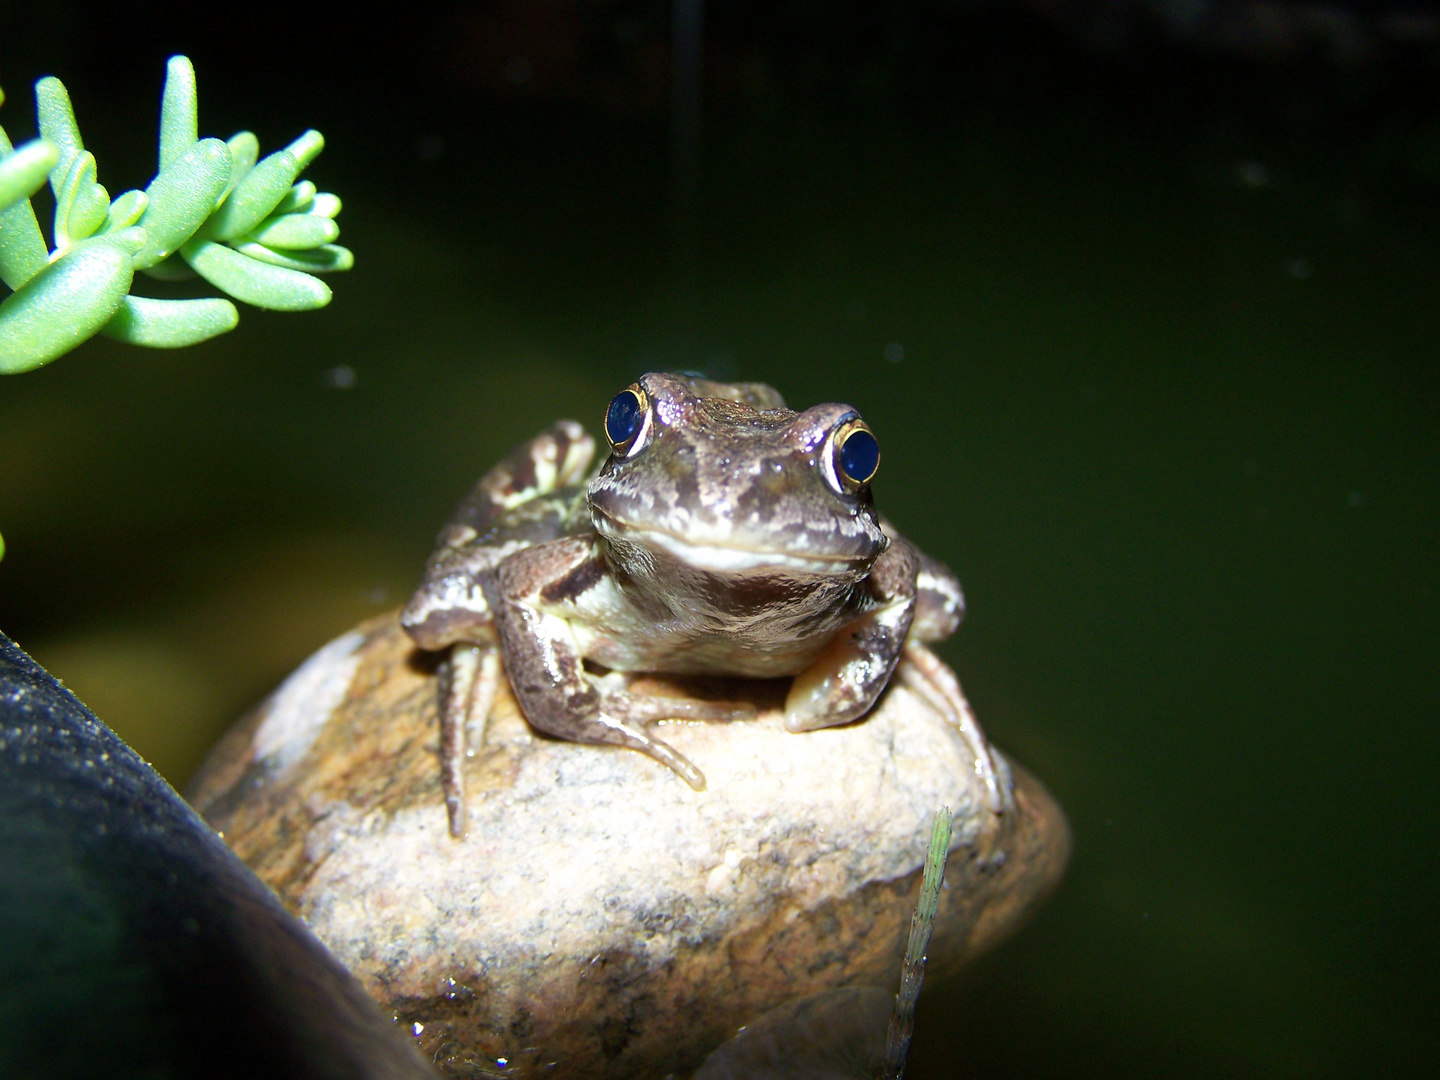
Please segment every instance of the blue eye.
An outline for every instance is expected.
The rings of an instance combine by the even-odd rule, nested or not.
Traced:
[[[867,484],[877,472],[880,454],[877,440],[869,430],[862,426],[855,426],[845,433],[838,446],[837,458],[840,470],[846,479],[857,486]]]
[[[640,432],[644,424],[646,404],[641,393],[634,389],[626,389],[615,396],[609,404],[605,421],[605,429],[608,440],[616,450],[623,452]]]

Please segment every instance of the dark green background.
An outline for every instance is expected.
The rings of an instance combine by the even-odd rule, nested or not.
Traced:
[[[1072,817],[1076,856],[1062,889],[1030,927],[955,983],[926,987],[911,1076],[1400,1076],[1436,1068],[1437,663],[1439,651],[1440,48],[1390,42],[1343,64],[1322,43],[1283,53],[1217,49],[1164,36],[1137,15],[1103,48],[1005,4],[710,4],[698,234],[689,258],[677,256],[670,214],[668,4],[555,2],[400,8],[379,19],[298,6],[221,11],[50,4],[0,11],[1,121],[16,140],[33,134],[30,82],[61,75],[111,194],[149,181],[164,57],[184,50],[198,67],[202,134],[254,128],[268,151],[315,125],[329,144],[308,175],[345,198],[341,237],[358,255],[326,311],[286,316],[244,309],[236,333],[171,355],[95,341],[43,370],[0,382],[0,623],[178,784],[222,728],[328,637],[403,600],[450,505],[504,449],[561,414],[597,425],[607,397],[645,369],[677,367],[775,383],[795,406],[844,399],[864,411],[885,451],[876,494],[885,512],[965,580],[972,617],[946,648],[993,739],[1043,777]],[[354,370],[352,389],[331,386],[340,364]]]

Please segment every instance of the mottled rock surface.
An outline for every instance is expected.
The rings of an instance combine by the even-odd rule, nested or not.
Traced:
[[[450,839],[440,792],[434,666],[387,615],[325,646],[219,744],[190,791],[192,801],[244,859],[415,1035],[423,1052],[455,1075],[641,1077],[688,1071],[743,1024],[787,999],[845,984],[895,984],[933,813],[944,802],[956,810],[951,853],[928,971],[941,976],[1012,930],[1058,880],[1070,848],[1064,816],[1040,783],[1016,767],[1015,808],[998,817],[989,811],[962,739],[920,699],[894,685],[863,722],[797,736],[782,729],[779,710],[787,682],[683,683],[689,693],[754,700],[761,711],[754,722],[665,725],[664,738],[705,772],[709,788],[696,793],[655,761],[629,750],[576,745],[537,734],[503,692],[467,772],[470,836]],[[675,694],[683,684],[638,683]]]

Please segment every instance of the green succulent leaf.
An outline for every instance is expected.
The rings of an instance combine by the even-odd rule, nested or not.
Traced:
[[[222,196],[222,200],[228,197],[255,166],[259,155],[259,146],[257,137],[249,130],[236,133],[227,142],[232,154],[232,170],[230,180]]]
[[[350,270],[355,259],[351,251],[343,246],[330,244],[308,250],[278,251],[256,242],[234,244],[235,249],[246,256],[266,263],[312,274]]]
[[[197,276],[178,251],[167,258],[151,266],[142,268],[141,272],[152,279],[173,282],[191,280]]]
[[[108,191],[99,183],[81,187],[77,194],[67,221],[67,231],[72,243],[93,236],[106,221],[110,202]]]
[[[103,234],[109,234],[133,226],[146,211],[149,201],[146,193],[134,188],[119,195],[110,205],[102,231]]]
[[[335,241],[339,234],[339,228],[331,219],[303,213],[297,213],[272,217],[262,224],[247,240],[254,240],[269,247],[293,250],[311,249]]]
[[[228,240],[249,232],[270,215],[292,185],[300,167],[293,154],[281,149],[262,159],[218,209],[207,225],[206,233],[210,238]]]
[[[40,222],[35,220],[35,211],[28,198],[23,198],[0,211],[0,280],[13,289],[18,289],[42,270],[49,261],[49,253],[45,247],[45,238],[40,235]],[[0,162],[8,162],[15,153],[4,128],[0,128]],[[21,151],[34,145],[33,141],[22,146]],[[59,147],[56,147],[56,160],[59,161]],[[35,140],[42,143],[50,140]],[[39,187],[43,179],[34,186]]]
[[[294,156],[298,164],[297,174],[305,169],[324,148],[324,139],[320,132],[310,128],[289,145],[286,150]]]
[[[308,213],[332,219],[337,217],[342,207],[341,198],[331,193],[323,192],[317,194]]]
[[[106,235],[105,239],[119,247],[132,257],[144,247],[147,238],[146,231],[138,226],[131,226]]]
[[[218,139],[209,138],[195,143],[170,165],[161,171],[146,190],[150,204],[140,221],[147,233],[147,244],[135,257],[135,266],[142,269],[152,266],[170,255],[193,236],[209,215],[229,179],[232,163],[229,147]]]
[[[159,169],[163,171],[179,159],[198,139],[198,112],[196,82],[193,66],[187,57],[178,54],[167,61],[167,74],[162,97],[159,145]]]
[[[85,150],[68,92],[60,80],[52,76],[43,78],[36,83],[36,105],[41,136],[56,144],[61,152],[56,166],[50,175],[52,190],[58,198],[61,184],[68,173],[73,158]]]
[[[105,188],[96,182],[96,164],[92,153],[85,151],[75,156],[57,197],[54,230],[55,250],[61,251],[90,236],[105,222],[109,208],[109,196]]]
[[[198,343],[234,329],[239,320],[238,310],[228,300],[213,298],[181,300],[165,300],[127,296],[114,316],[100,331],[107,336],[136,345],[158,348],[176,348]]]
[[[272,216],[295,213],[308,213],[316,195],[316,186],[308,180],[302,180],[291,187],[272,212]]]
[[[331,299],[331,291],[325,283],[307,273],[252,259],[222,244],[198,239],[186,244],[181,253],[194,270],[212,284],[238,299],[255,306],[275,310],[307,310],[324,306]]]
[[[0,304],[0,373],[15,373],[39,367],[76,347],[93,335],[111,319],[125,297],[134,274],[130,254],[105,238],[78,243],[56,262],[47,266]]]
[[[170,281],[197,274],[237,299],[273,310],[309,310],[327,305],[332,291],[313,274],[349,269],[354,261],[351,251],[335,243],[340,200],[298,176],[325,147],[321,133],[309,129],[287,147],[261,160],[255,134],[241,130],[226,142],[198,138],[198,101],[194,68],[186,56],[169,58],[161,112],[158,173],[145,191],[125,191],[112,202],[99,180],[95,158],[86,152],[67,89],[51,76],[35,84],[41,137],[15,150],[0,127],[0,277],[14,292],[0,304],[0,374],[30,370],[58,357],[98,332],[137,345],[170,348],[196,343],[233,329],[239,321],[236,306],[227,299],[163,300],[127,296],[135,270]],[[55,195],[54,254],[50,254],[29,199],[48,178]]]
[[[4,143],[4,151],[0,153],[0,213],[9,208],[14,204],[34,194],[45,182],[47,175],[59,160],[59,147],[45,139],[36,139],[24,144],[17,150],[10,153],[8,139]]]
[[[69,211],[74,200],[76,190],[88,163],[89,181],[94,183],[94,158],[87,151],[71,156],[69,167],[55,190],[55,212],[53,224],[55,246],[58,251],[71,245],[66,228]]]

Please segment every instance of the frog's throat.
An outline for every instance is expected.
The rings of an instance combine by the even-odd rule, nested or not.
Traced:
[[[852,575],[864,569],[874,558],[797,554],[793,551],[761,550],[712,544],[697,544],[662,530],[625,526],[619,528],[597,513],[595,523],[598,533],[614,547],[639,547],[666,554],[697,570],[722,574],[772,570],[784,570],[815,575]]]

